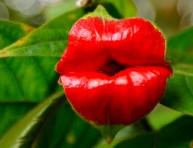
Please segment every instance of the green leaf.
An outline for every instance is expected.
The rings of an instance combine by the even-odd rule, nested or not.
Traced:
[[[18,103],[20,102],[15,102],[14,100],[16,100],[18,96],[17,97],[18,92],[17,92],[20,87],[17,87],[17,80],[14,81],[15,75],[11,69],[12,68],[5,66],[8,64],[7,60],[0,60],[0,76],[1,74],[0,81],[0,91],[1,89],[0,98],[0,117],[1,115],[0,122],[1,122],[0,127],[0,137],[17,121],[30,109],[37,103],[33,102],[29,102],[25,101]],[[12,43],[21,38],[33,30],[33,28],[27,25],[20,23],[13,22],[2,20],[0,20],[0,48],[6,47],[7,46]],[[12,85],[16,84],[14,87]],[[10,103],[11,97],[12,101]],[[14,99],[13,98],[14,96],[16,98]]]
[[[87,11],[83,9],[77,9],[70,12],[64,14],[49,22],[37,29],[28,34],[27,36],[19,40],[13,44],[0,51],[0,56],[30,56],[28,57],[18,57],[17,59],[13,58],[4,58],[0,59],[0,89],[2,93],[0,95],[0,100],[13,101],[22,101],[27,99],[29,101],[40,101],[51,93],[50,91],[55,91],[58,85],[57,82],[57,75],[54,69],[55,65],[59,59],[66,45],[68,39],[67,35],[73,23]],[[41,56],[47,55],[50,58],[42,57],[33,57],[36,56]],[[54,57],[57,56],[57,58]]]
[[[124,0],[120,1],[114,0],[109,0],[109,2],[112,2],[123,17],[123,18],[128,17],[133,17],[137,16],[137,10],[132,0]]]
[[[6,133],[0,141],[0,145],[6,147],[16,147],[14,148],[21,147],[27,147],[31,146],[34,140],[39,132],[41,128],[46,122],[45,122],[48,117],[51,116],[52,113],[56,108],[57,110],[59,103],[60,105],[63,100],[63,98],[61,96],[63,95],[63,91],[60,91],[58,92],[49,98],[44,101],[44,102],[40,104],[30,112],[20,121],[12,128]]]
[[[141,135],[131,139],[126,140],[120,143],[115,147],[117,148],[127,147],[138,148],[149,148],[153,147],[160,148],[186,148],[190,147],[191,143],[193,139],[193,133],[192,135],[193,127],[193,118],[188,116],[185,116],[180,118],[168,125],[164,127],[159,131],[158,132]]]
[[[47,123],[45,129],[41,131],[41,133],[37,139],[36,138],[36,142],[35,147],[40,148],[45,147],[45,144],[47,148],[57,148],[55,147],[61,148],[66,147],[64,148],[72,147],[76,148],[78,147],[87,148],[92,147],[101,139],[101,135],[99,131],[77,116],[73,110],[71,108],[69,104],[63,104],[59,109],[54,117],[48,122]]]
[[[28,33],[33,30],[33,28],[27,25],[19,23],[11,22],[3,20],[0,20],[0,49],[5,47],[9,45],[14,42],[23,37]]]
[[[82,9],[80,8],[63,14],[51,21],[43,25],[37,29],[33,31],[25,37],[8,47],[1,50],[0,53],[0,57],[4,57],[23,56],[41,56],[56,57],[60,57],[63,51],[66,46],[68,38],[68,33],[73,24],[81,17],[90,9]]]
[[[114,0],[95,0],[100,3],[107,2],[111,3],[115,8],[118,12],[118,14],[114,14],[114,15],[112,14],[114,13],[109,10],[112,8],[106,7],[109,12],[111,12],[111,14],[115,17],[122,18],[136,17],[137,15],[137,10],[135,6],[135,5],[132,0],[120,0],[122,1]]]
[[[192,40],[193,32],[193,28],[191,28],[178,34],[169,39],[168,44],[167,57],[169,61],[171,61],[172,66],[174,74],[173,77],[168,80],[166,92],[164,97],[162,101],[161,102],[162,104],[176,110],[186,114],[193,115],[193,53],[193,38]]]
[[[116,148],[122,148],[126,147],[137,148],[153,148],[155,147],[153,141],[154,135],[150,134],[144,134],[146,135],[141,135],[136,137],[132,139],[126,140],[122,142],[121,142],[114,147]]]
[[[25,37],[10,45],[0,51],[3,55],[4,50],[18,53],[23,51],[29,55],[35,51],[39,52],[44,51],[48,53],[52,57],[32,57],[34,56],[26,57],[18,57],[0,58],[0,91],[1,89],[0,98],[0,105],[4,106],[7,102],[6,111],[8,111],[10,105],[10,111],[12,108],[12,106],[16,106],[20,103],[25,105],[31,103],[33,105],[41,101],[54,92],[60,88],[57,82],[58,80],[58,76],[54,69],[55,66],[60,57],[54,59],[49,51],[60,51],[60,56],[64,49],[67,41],[67,34],[73,23],[80,17],[88,11],[88,9],[77,9],[70,12],[66,13],[47,23],[36,30],[34,30]],[[12,125],[14,121],[17,121],[19,117],[23,116],[25,112],[25,109],[20,112],[13,112],[12,117],[10,116],[0,120],[5,123],[2,127],[1,131],[2,131],[1,135]],[[23,29],[20,24],[16,24],[17,27],[15,28],[7,27],[7,33],[9,31],[14,33],[13,36],[16,37],[14,34],[20,34],[17,39],[11,40],[10,39],[9,43],[13,42],[19,38],[24,34],[19,31]],[[6,22],[2,21],[4,22],[0,22],[0,26],[5,26],[5,23],[8,27],[10,22]],[[0,116],[3,117],[8,113],[4,111],[5,112],[0,112]],[[13,34],[8,34],[10,35],[6,37],[11,39]],[[1,35],[4,36],[5,32],[0,32]],[[9,26],[15,26],[14,24]]]
[[[168,40],[167,51],[167,58],[174,64],[184,63],[185,64],[192,64],[193,50],[193,37],[192,39],[193,31],[193,27],[190,28],[185,30],[181,32],[180,32],[172,37]]]
[[[57,75],[55,71],[54,72],[54,67],[58,59],[54,58],[45,58],[31,57],[27,58],[21,57],[23,58],[19,58],[15,59],[15,58],[0,59],[0,91],[1,89],[0,98],[0,103],[3,102],[38,102],[42,100],[58,88],[57,79]]]
[[[63,147],[90,147],[94,145],[101,137],[101,136],[98,130],[94,128],[84,121],[77,116],[75,114],[68,103],[64,100],[63,91],[59,91],[47,99],[32,110],[14,126],[10,129],[0,141],[0,145],[2,145],[5,147],[44,147],[46,144],[48,148]],[[82,141],[81,139],[85,139]]]
[[[148,117],[146,117],[149,124],[154,130],[158,130],[163,127],[172,122],[183,115],[183,114],[172,109],[164,106],[160,104],[158,104],[154,110],[149,114],[146,116]]]
[[[15,103],[4,102],[2,103],[1,101],[0,106],[0,117],[1,115],[0,121],[1,125],[0,123],[0,138],[1,138],[3,134],[17,122],[31,109],[36,105],[38,104],[36,103],[21,102]]]

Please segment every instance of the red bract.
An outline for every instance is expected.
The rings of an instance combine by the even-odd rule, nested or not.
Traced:
[[[68,100],[77,113],[85,119],[98,125],[126,125],[140,119],[152,110],[159,101],[163,94],[165,89],[167,77],[171,75],[172,71],[169,65],[164,61],[165,47],[165,41],[161,33],[149,22],[141,18],[137,18],[118,20],[106,20],[102,18],[94,17],[88,17],[85,19],[81,19],[75,23],[70,32],[68,45],[61,59],[57,65],[57,71],[61,74],[60,81],[64,88]]]

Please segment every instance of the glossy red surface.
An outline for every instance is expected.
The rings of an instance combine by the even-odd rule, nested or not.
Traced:
[[[61,59],[57,65],[57,71],[61,74],[60,81],[63,86],[69,101],[77,113],[85,119],[96,124],[102,125],[107,124],[113,125],[124,124],[129,124],[143,117],[152,110],[159,101],[163,94],[165,89],[167,77],[171,75],[172,71],[170,67],[164,59],[165,49],[165,42],[161,33],[149,22],[143,19],[137,18],[118,20],[112,20],[108,21],[101,18],[92,18],[90,17],[86,19],[80,19],[72,28],[70,32],[68,45]]]

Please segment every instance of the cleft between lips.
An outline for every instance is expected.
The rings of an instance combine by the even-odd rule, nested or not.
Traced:
[[[109,76],[113,76],[119,72],[125,69],[126,67],[126,65],[119,64],[119,63],[112,59],[111,59],[109,60],[108,60],[106,64],[103,66],[102,67],[100,71],[100,72],[105,74]]]

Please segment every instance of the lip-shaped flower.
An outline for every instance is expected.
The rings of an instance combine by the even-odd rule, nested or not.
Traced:
[[[167,77],[171,76],[172,72],[171,68],[164,59],[165,51],[165,40],[161,33],[147,20],[140,18],[134,18],[119,20],[108,20],[98,17],[89,17],[80,19],[76,22],[70,31],[68,45],[61,59],[57,65],[57,71],[61,74],[60,78],[60,82],[63,86],[68,100],[76,112],[83,118],[92,123],[99,125],[127,125],[142,118],[154,108],[159,101],[163,94],[165,89]]]

